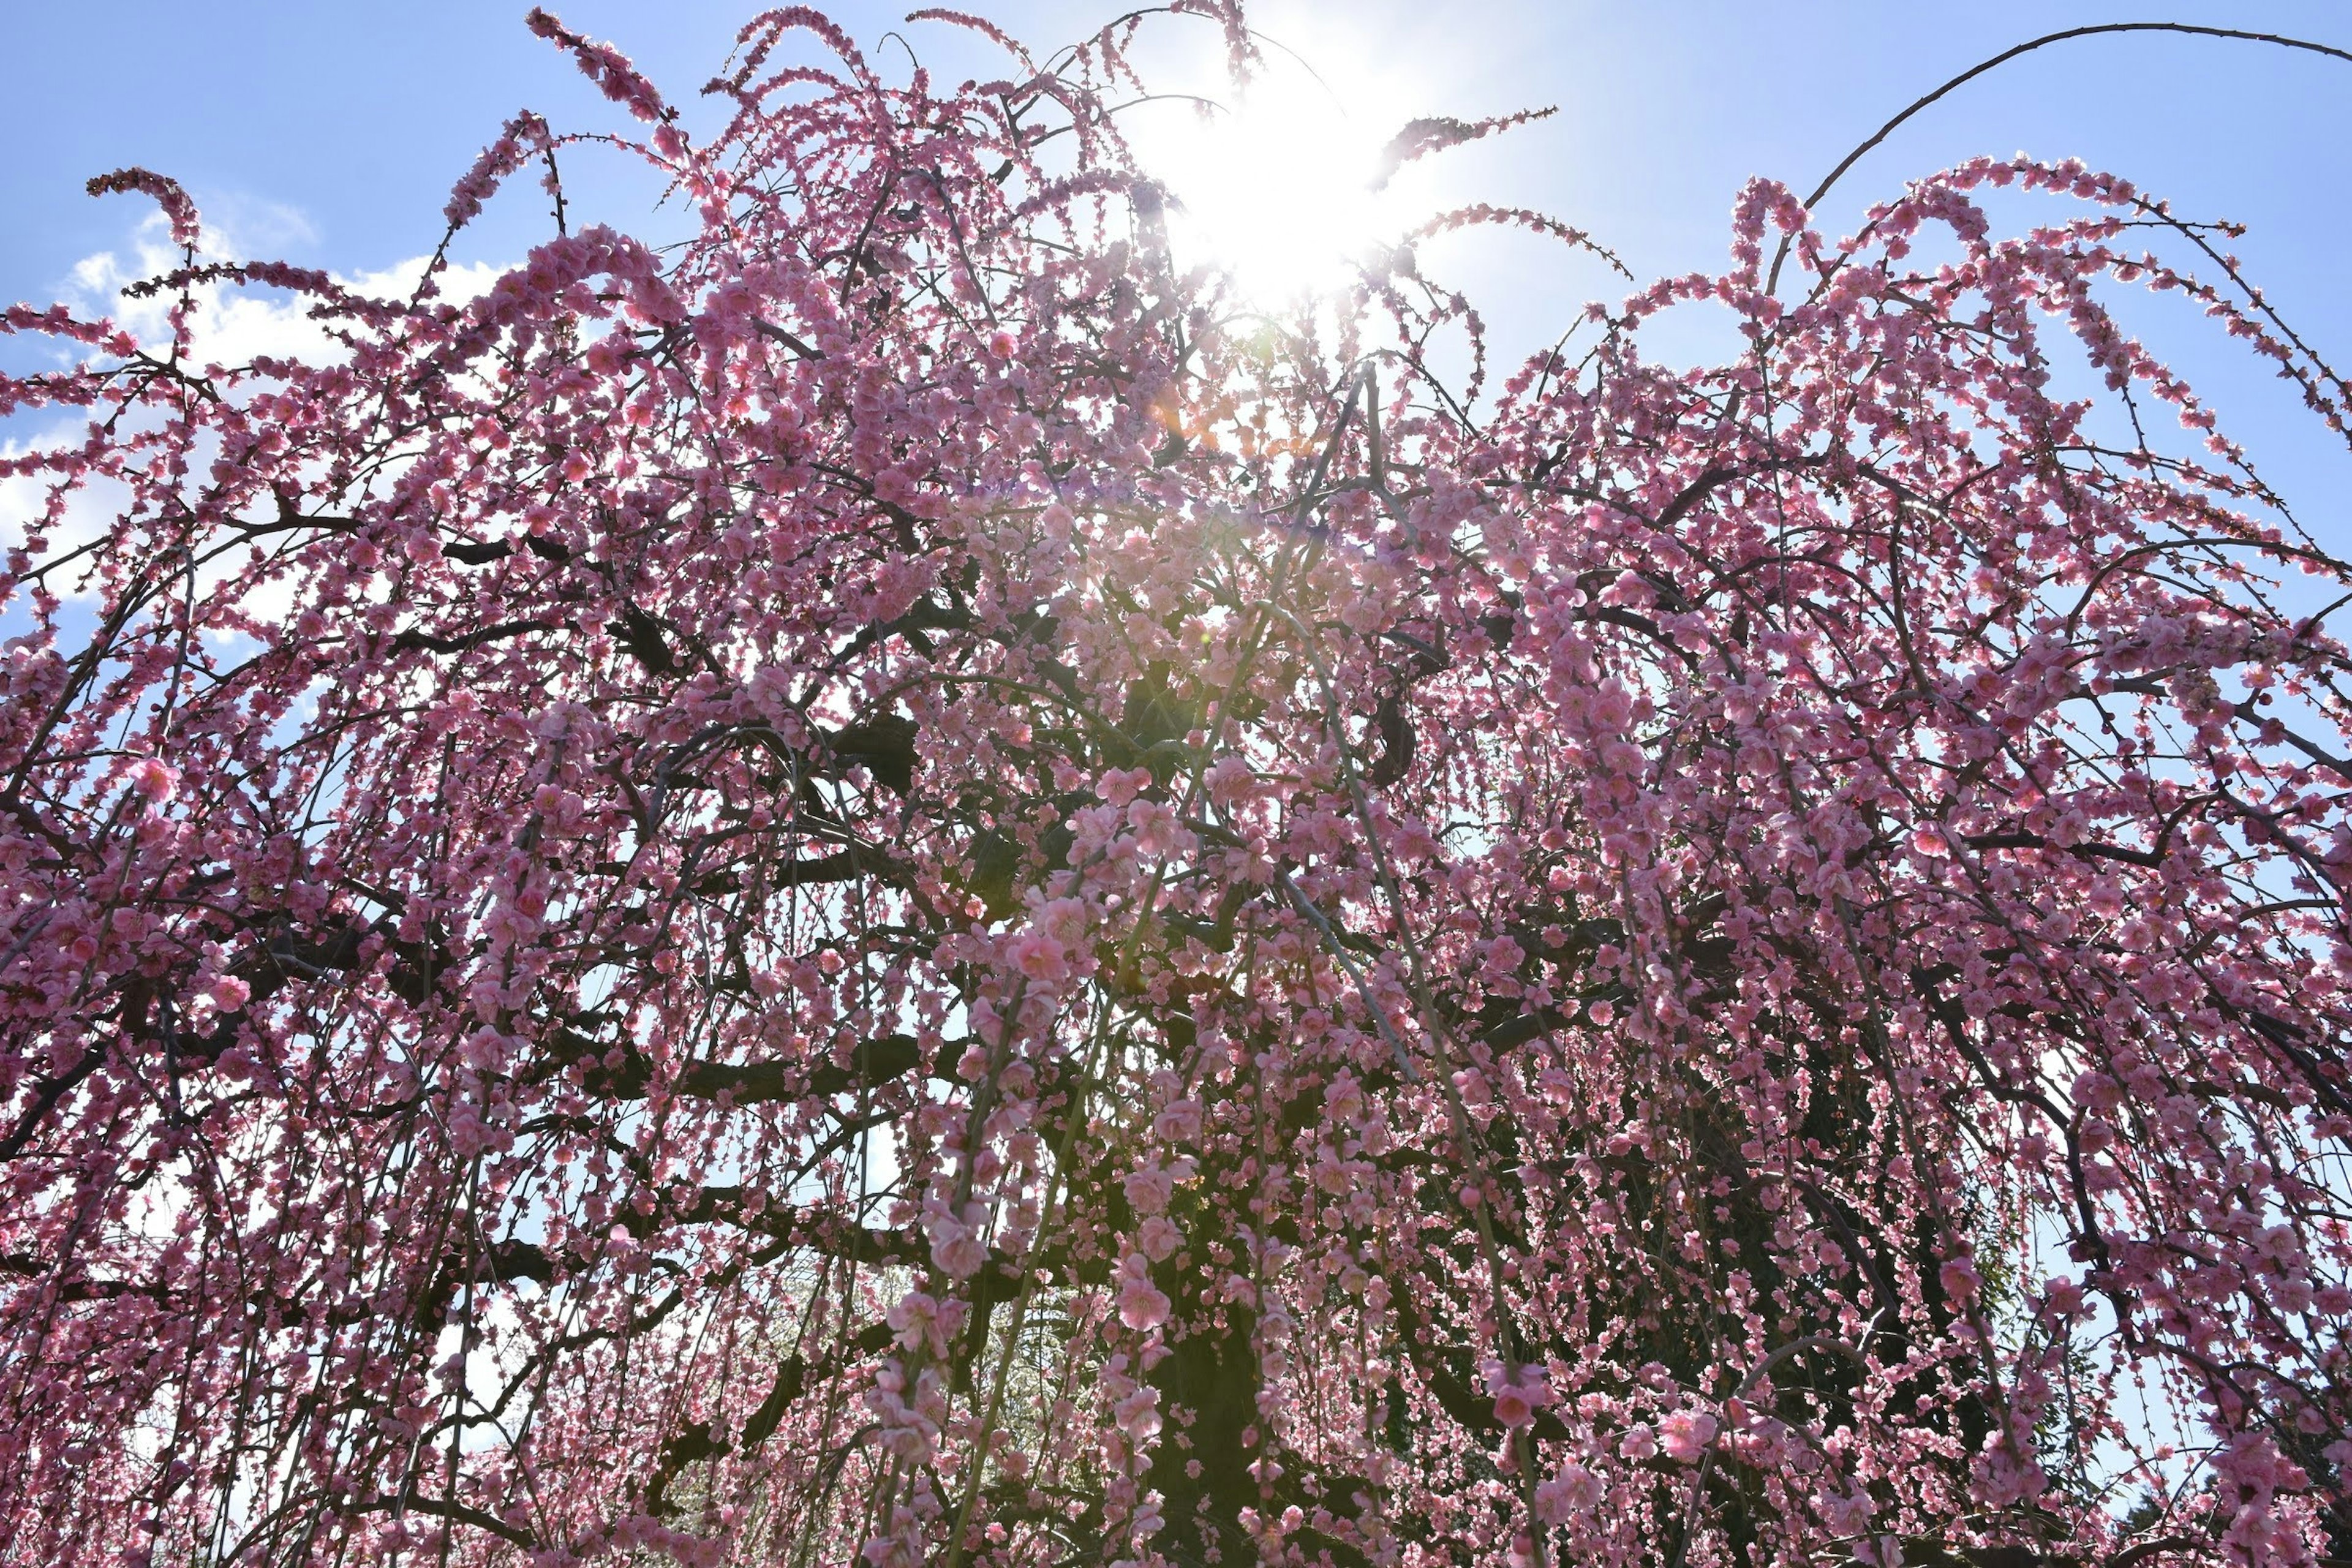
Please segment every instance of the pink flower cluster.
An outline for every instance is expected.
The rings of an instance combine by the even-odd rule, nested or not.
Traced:
[[[176,181],[134,165],[89,179],[87,192],[93,196],[121,192],[138,192],[154,198],[168,220],[173,243],[193,251],[199,243],[201,236],[197,212],[190,197]]]
[[[564,26],[558,18],[541,7],[535,6],[526,15],[525,24],[535,35],[556,43],[572,53],[581,70],[612,100],[643,121],[658,122],[669,120],[673,114],[660,94],[622,53],[610,45],[589,38]]]

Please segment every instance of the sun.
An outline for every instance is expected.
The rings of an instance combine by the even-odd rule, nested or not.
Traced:
[[[1205,111],[1160,114],[1135,141],[1143,165],[1166,184],[1180,205],[1170,215],[1170,234],[1181,260],[1213,262],[1227,270],[1243,295],[1270,307],[1342,287],[1380,243],[1394,237],[1388,226],[1390,201],[1372,188],[1391,127],[1375,115],[1351,111],[1329,88],[1296,67],[1266,73]]]

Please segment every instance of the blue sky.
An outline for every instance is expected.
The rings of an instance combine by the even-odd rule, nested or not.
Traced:
[[[87,176],[133,162],[179,177],[242,249],[356,274],[429,250],[450,183],[518,106],[540,109],[562,130],[617,127],[620,113],[520,24],[522,3],[116,0],[101,6],[5,0],[10,49],[0,66],[16,152],[0,166],[0,297],[44,302],[71,290],[75,265],[98,252],[131,253],[146,203],[82,195]],[[1538,206],[1590,230],[1644,276],[1720,265],[1732,196],[1751,172],[1809,187],[1884,118],[1948,76],[2037,32],[2118,17],[2111,5],[2011,0],[1948,6],[1811,0],[1441,5],[1423,0],[1268,0],[1252,10],[1256,26],[1316,63],[1329,91],[1281,66],[1265,96],[1318,104],[1368,146],[1418,113],[1472,116],[1557,103],[1558,117],[1448,155],[1400,198],[1434,206],[1473,199]],[[2352,216],[2342,196],[2352,184],[2352,65],[2245,44],[2142,36],[2061,44],[1972,84],[1909,125],[1860,165],[1826,205],[1832,226],[1911,177],[1981,152],[2076,155],[2171,197],[2183,215],[2246,220],[2253,230],[2238,247],[2252,273],[2315,341],[2352,360]],[[2345,455],[2192,315],[2147,316],[2158,349],[2214,393],[2240,436],[2306,495],[2344,489]],[[555,7],[572,26],[616,42],[678,100],[690,102],[753,7],[740,0],[571,0]],[[1500,240],[1456,258],[1462,278],[1514,343],[1549,336],[1586,297],[1620,287],[1528,241]],[[2281,31],[2352,47],[2352,6],[2277,2],[2155,5],[2129,16]],[[996,74],[997,65],[956,32],[902,22],[905,5],[841,4],[832,11],[886,66],[905,58],[880,40],[897,27],[940,75]],[[1090,0],[966,0],[1036,45],[1061,43],[1116,13]],[[466,256],[503,264],[547,231],[542,200],[520,182],[468,237]],[[651,189],[613,163],[578,157],[566,173],[592,215],[643,230]],[[1163,20],[1156,36],[1171,68],[1207,87],[1202,24]],[[1318,163],[1277,170],[1246,146],[1228,152],[1261,186],[1327,186]],[[1198,153],[1188,122],[1163,117],[1160,145]],[[2352,515],[2338,508],[2340,540],[2352,544]]]

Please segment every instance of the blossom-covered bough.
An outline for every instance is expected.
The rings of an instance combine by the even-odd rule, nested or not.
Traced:
[[[0,1556],[11,1562],[1024,1563],[2295,1563],[2347,1550],[2352,711],[2340,618],[2352,570],[2314,541],[2108,309],[2125,284],[2169,293],[2273,360],[2338,436],[2348,392],[2193,225],[2114,177],[2015,158],[1921,180],[1839,241],[1769,182],[1740,197],[1728,270],[1644,287],[1490,389],[1445,385],[1429,356],[1477,319],[1400,245],[1338,301],[1268,317],[1177,258],[1116,124],[1133,23],[977,85],[884,80],[822,16],[793,7],[756,20],[715,91],[733,116],[703,145],[624,58],[533,15],[637,121],[696,229],[665,254],[603,226],[557,234],[479,298],[370,300],[296,268],[212,261],[178,186],[135,170],[99,183],[160,197],[184,252],[169,342],[58,310],[11,310],[9,330],[68,346],[70,368],[0,378],[0,407],[53,434],[5,461],[50,499],[7,563],[0,817]],[[343,346],[315,363],[199,363],[203,301],[225,284],[299,290]],[[1685,372],[1641,357],[1644,322],[1698,300],[1735,314],[1747,351]],[[524,114],[458,187],[452,229],[562,138]],[[1480,129],[1427,121],[1399,140],[1418,153]],[[812,35],[835,64],[778,63]]]

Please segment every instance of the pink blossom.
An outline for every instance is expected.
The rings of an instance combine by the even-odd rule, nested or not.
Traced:
[[[1670,1458],[1682,1463],[1695,1463],[1716,1436],[1717,1424],[1714,1415],[1704,1412],[1679,1409],[1665,1415],[1658,1425],[1659,1447]]]
[[[1249,797],[1255,787],[1255,775],[1247,763],[1238,757],[1227,756],[1219,759],[1204,772],[1203,781],[1213,800],[1221,806],[1230,810]]]
[[[1488,1361],[1481,1369],[1489,1392],[1494,1394],[1496,1415],[1506,1426],[1515,1428],[1531,1424],[1538,1411],[1553,1404],[1557,1397],[1542,1368],[1531,1365],[1511,1369],[1499,1361]]]
[[[1173,1254],[1182,1243],[1182,1233],[1162,1215],[1150,1215],[1143,1220],[1136,1231],[1137,1245],[1143,1254],[1154,1261],[1162,1261]]]
[[[1086,942],[1089,921],[1087,907],[1081,899],[1062,898],[1047,901],[1037,910],[1034,926],[1066,951],[1080,948]]]
[[[1167,1143],[1181,1143],[1198,1137],[1201,1131],[1202,1108],[1197,1100],[1188,1098],[1169,1102],[1153,1119],[1153,1135]]]
[[[1832,1531],[1843,1536],[1855,1536],[1864,1533],[1877,1510],[1876,1504],[1867,1492],[1857,1489],[1851,1491],[1824,1491],[1816,1501],[1824,1520]]]
[[[1133,1441],[1139,1443],[1147,1441],[1160,1431],[1162,1421],[1158,1410],[1160,1392],[1153,1387],[1140,1386],[1118,1400],[1114,1408],[1116,1425]]]
[[[1537,1489],[1535,1505],[1538,1518],[1546,1524],[1560,1525],[1596,1508],[1606,1491],[1600,1479],[1580,1462],[1572,1459],[1564,1462],[1557,1472]]]
[[[911,1351],[920,1348],[929,1341],[939,1310],[938,1301],[925,1291],[913,1290],[899,1298],[885,1317],[902,1348]]]
[[[1167,1322],[1172,1307],[1168,1297],[1151,1282],[1148,1261],[1141,1254],[1130,1254],[1121,1266],[1118,1276],[1118,1310],[1120,1321],[1129,1329],[1146,1333]]]
[[[1179,851],[1190,836],[1181,828],[1176,811],[1165,803],[1137,800],[1128,807],[1129,821],[1136,835],[1138,848],[1146,855],[1163,857]]]
[[[1014,934],[1007,943],[1007,955],[1016,970],[1030,980],[1047,985],[1056,985],[1068,978],[1070,972],[1066,949],[1051,936],[1040,930],[1029,929]]]
[[[931,1256],[936,1266],[951,1278],[966,1279],[979,1272],[987,1259],[987,1247],[984,1239],[972,1229],[958,1222],[942,1218],[932,1225]]]
[[[1104,772],[1096,784],[1096,792],[1106,803],[1118,806],[1125,806],[1153,781],[1150,769],[1139,768],[1129,769],[1110,769]]]
[[[1156,1161],[1139,1167],[1123,1179],[1124,1194],[1129,1205],[1139,1215],[1150,1215],[1163,1213],[1171,1202],[1176,1184],[1192,1173],[1190,1161],[1180,1159],[1164,1164]]]
[[[132,763],[129,776],[131,788],[149,804],[160,805],[169,801],[176,792],[179,781],[178,770],[155,758],[144,757]]]
[[[250,985],[244,980],[235,976],[221,976],[212,982],[205,994],[214,1005],[224,1013],[236,1012],[246,1005],[251,994]]]

